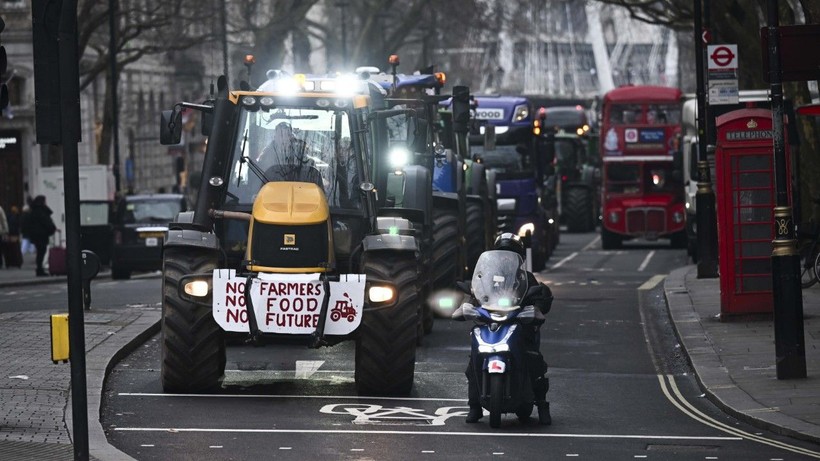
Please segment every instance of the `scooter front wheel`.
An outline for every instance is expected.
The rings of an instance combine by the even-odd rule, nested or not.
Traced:
[[[490,374],[489,380],[490,388],[489,408],[490,416],[490,427],[495,428],[500,427],[504,394],[504,375],[500,374]]]

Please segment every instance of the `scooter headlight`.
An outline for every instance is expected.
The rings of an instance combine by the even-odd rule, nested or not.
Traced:
[[[535,225],[532,223],[526,223],[520,227],[517,233],[518,237],[525,237],[528,232],[531,236],[535,234]]]

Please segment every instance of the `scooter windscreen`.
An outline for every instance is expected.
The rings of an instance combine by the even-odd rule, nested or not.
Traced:
[[[503,312],[512,311],[518,309],[521,301],[528,288],[527,283],[527,278],[523,259],[515,252],[504,250],[490,250],[482,253],[476,264],[471,284],[473,294],[482,307],[490,311]]]

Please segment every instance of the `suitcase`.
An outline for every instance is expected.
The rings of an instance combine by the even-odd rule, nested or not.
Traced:
[[[54,240],[58,243],[48,248],[48,266],[49,274],[54,275],[67,275],[67,252],[65,247],[61,245],[62,241],[57,232],[58,237]]]

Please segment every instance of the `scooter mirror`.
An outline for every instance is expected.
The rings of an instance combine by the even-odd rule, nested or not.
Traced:
[[[478,314],[473,305],[469,303],[463,303],[452,315],[452,319],[457,321],[474,320],[478,318]]]
[[[468,294],[471,294],[471,285],[470,281],[456,281],[456,287],[461,291]]]

